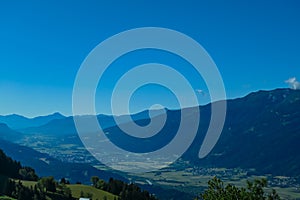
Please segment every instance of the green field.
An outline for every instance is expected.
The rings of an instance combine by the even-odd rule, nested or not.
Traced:
[[[92,198],[93,199],[103,200],[105,197],[106,195],[107,200],[112,200],[117,199],[117,196],[114,195],[105,191],[97,189],[91,186],[83,185],[68,185],[72,192],[72,196],[79,199],[81,191],[83,191],[85,193],[89,193],[93,195]]]
[[[30,181],[25,181],[23,180],[21,181],[24,186],[29,187],[27,188],[34,187],[37,183],[38,182]],[[14,180],[17,181],[19,180]]]
[[[72,195],[75,198],[80,198],[81,192],[82,192],[85,194],[90,193],[88,194],[92,194],[92,199],[98,200],[102,200],[106,198],[108,200],[113,200],[118,198],[118,196],[112,194],[102,190],[94,188],[95,187],[85,185],[75,184],[71,184],[69,185],[65,185],[71,189]],[[22,181],[23,185],[27,187],[33,187],[36,183],[37,182],[29,181]],[[6,198],[2,199],[0,196],[0,200],[4,200]]]
[[[5,196],[0,196],[0,200],[15,200],[15,199]]]

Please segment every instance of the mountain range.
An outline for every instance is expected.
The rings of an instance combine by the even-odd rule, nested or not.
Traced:
[[[284,89],[277,89],[270,91],[260,91],[251,93],[245,97],[229,100],[227,100],[227,111],[225,124],[220,138],[216,145],[209,155],[203,159],[198,159],[198,153],[201,146],[210,121],[211,109],[211,104],[200,106],[200,114],[201,118],[198,131],[195,139],[191,146],[182,158],[199,167],[218,167],[255,169],[255,173],[260,174],[270,173],[275,175],[296,176],[300,176],[300,156],[299,152],[300,138],[300,90]],[[16,135],[40,134],[53,135],[53,137],[69,135],[73,135],[78,137],[76,131],[72,117],[65,117],[57,113],[49,116],[30,119],[14,115],[0,117],[0,122],[6,124],[0,124],[0,135],[2,139],[15,139]],[[112,116],[104,115],[98,115],[98,119],[103,126],[106,132],[113,133],[109,135],[110,139],[126,149],[137,152],[143,152],[152,149],[148,149],[149,140],[143,141],[138,139],[127,137],[116,124]],[[167,121],[165,126],[157,136],[152,138],[156,145],[150,148],[160,148],[173,138],[172,134],[179,127],[181,110],[167,110]],[[131,116],[139,125],[147,125],[149,122],[149,112],[145,111]],[[192,115],[184,116],[189,120],[194,120]],[[159,116],[159,110],[155,116]],[[126,119],[122,123],[127,124]],[[14,130],[8,129],[7,125]],[[14,131],[19,129],[20,133]]]
[[[33,118],[28,118],[20,115],[14,114],[3,116],[0,115],[0,123],[4,123],[5,124],[11,128],[16,130],[25,128],[30,127],[40,126],[45,124],[53,120],[58,119],[62,119],[66,117],[57,112],[50,115],[44,116],[40,116]]]
[[[201,118],[198,131],[195,139],[191,146],[182,158],[187,161],[199,167],[237,168],[254,169],[256,174],[268,174],[290,176],[300,176],[300,156],[299,152],[300,138],[300,90],[282,89],[277,89],[270,91],[260,91],[252,93],[244,97],[227,101],[227,110],[225,124],[221,135],[217,143],[211,152],[203,159],[199,159],[198,154],[210,122],[211,108],[211,104],[200,106],[200,114]],[[129,150],[137,152],[141,152],[153,150],[152,148],[159,148],[168,143],[174,136],[179,125],[181,110],[167,111],[168,119],[163,129],[156,135],[165,136],[158,138],[152,137],[151,139],[143,140],[133,138],[129,138],[122,132],[118,126],[106,128],[105,132],[109,132],[109,138],[118,145]],[[194,120],[192,115],[183,116],[188,120]],[[138,122],[145,125],[149,122],[143,119]],[[148,150],[149,140],[153,145]],[[193,110],[191,107],[190,111],[192,114]]]
[[[255,169],[259,174],[267,174],[291,176],[300,176],[300,156],[299,152],[300,138],[300,90],[281,89],[270,91],[261,91],[249,94],[246,97],[227,101],[227,116],[223,131],[218,142],[210,154],[205,158],[200,160],[195,157],[195,153],[198,149],[199,143],[195,141],[190,150],[186,155],[186,159],[194,161],[197,165],[205,167],[220,167],[235,168],[235,167]],[[201,133],[197,138],[201,140]],[[204,113],[206,108],[204,107]]]

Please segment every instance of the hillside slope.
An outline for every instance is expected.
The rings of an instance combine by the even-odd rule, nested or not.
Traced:
[[[300,138],[300,90],[280,89],[272,91],[261,91],[250,94],[243,98],[228,101],[227,117],[222,134],[218,142],[210,154],[206,158],[199,160],[196,156],[202,140],[205,129],[200,130],[196,139],[190,150],[185,156],[186,159],[194,161],[197,165],[205,167],[223,167],[232,168],[236,167],[245,168],[252,168],[256,169],[258,173],[270,173],[275,175],[300,176],[300,156],[299,152]],[[202,113],[207,112],[208,107],[202,107]],[[201,125],[207,126],[207,121]]]
[[[87,164],[74,163],[70,163],[62,162],[49,156],[48,154],[38,152],[28,147],[18,145],[4,140],[0,140],[0,146],[6,154],[14,159],[19,161],[26,166],[32,166],[40,176],[52,176],[58,180],[62,178],[67,178],[74,183],[78,181],[83,183],[90,184],[90,176],[98,176],[105,180],[109,180],[110,176],[120,180],[126,180],[125,178],[115,173],[107,171],[99,170]]]
[[[227,109],[225,125],[221,135],[216,145],[209,155],[203,159],[198,159],[198,153],[210,122],[211,112],[211,104],[200,106],[201,117],[199,127],[196,138],[189,149],[183,156],[184,159],[191,162],[200,167],[218,167],[255,169],[257,173],[261,174],[270,173],[275,175],[296,176],[300,176],[300,156],[299,152],[300,138],[300,90],[282,89],[278,89],[271,91],[260,91],[252,93],[244,97],[227,101]],[[110,133],[108,137],[116,144],[125,149],[136,152],[146,152],[155,150],[162,147],[172,140],[180,124],[180,110],[167,110],[167,120],[162,130],[156,135],[146,140],[138,138],[129,137],[117,126],[108,128],[104,131]],[[194,121],[193,114],[184,116],[188,121]],[[138,123],[142,125],[147,125],[149,120],[139,120]],[[189,110],[193,113],[193,107]]]

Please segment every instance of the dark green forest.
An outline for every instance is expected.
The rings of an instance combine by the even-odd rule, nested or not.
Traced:
[[[69,189],[66,185],[70,183],[63,177],[58,183],[53,177],[45,177],[39,178],[34,169],[27,167],[23,167],[20,162],[15,161],[9,157],[6,156],[4,152],[0,149],[0,196],[8,196],[20,200],[44,200],[48,199],[57,200],[71,200],[75,199],[72,195],[70,188]],[[158,199],[147,191],[143,190],[138,186],[132,183],[129,184],[122,181],[111,178],[107,182],[95,176],[91,178],[91,182],[93,183],[93,187],[106,191],[115,195],[119,196],[118,200],[155,200]],[[22,180],[30,181],[34,181],[37,183],[33,186],[27,187],[23,185]],[[83,192],[82,197],[89,196],[89,194],[84,194]]]

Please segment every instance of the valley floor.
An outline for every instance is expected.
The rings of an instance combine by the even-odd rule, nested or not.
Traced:
[[[300,182],[296,178],[279,176],[266,175],[260,176],[249,175],[254,171],[250,169],[246,170],[244,169],[208,168],[203,168],[192,166],[183,162],[177,162],[170,168],[162,170],[158,172],[153,172],[142,174],[138,176],[131,174],[121,174],[126,177],[131,177],[132,181],[138,184],[148,186],[153,185],[168,189],[173,189],[194,195],[195,196],[204,190],[207,186],[207,182],[215,176],[221,179],[226,183],[231,183],[238,186],[245,186],[247,180],[263,177],[267,178],[269,186],[277,190],[280,195],[283,199],[300,199]],[[74,142],[73,136],[61,138],[56,138],[38,135],[27,137],[22,141],[20,143],[31,147],[41,152],[46,152],[56,158],[66,162],[89,163],[101,170],[107,170],[107,168],[94,159],[92,155],[87,152],[78,141]],[[38,141],[45,141],[42,143]]]
[[[158,172],[151,172],[140,175],[140,178],[136,178],[136,182],[140,184],[149,184],[149,182],[155,185],[159,185],[165,188],[170,188],[178,190],[183,192],[190,193],[196,195],[203,191],[207,186],[207,182],[215,176],[223,180],[226,184],[230,183],[237,186],[245,187],[247,180],[253,180],[259,178],[266,178],[271,191],[271,187],[276,190],[282,199],[300,199],[300,185],[295,178],[289,177],[277,176],[273,177],[269,175],[262,176],[248,175],[249,171],[240,169],[213,168],[187,168],[185,169],[168,169],[162,170]]]

